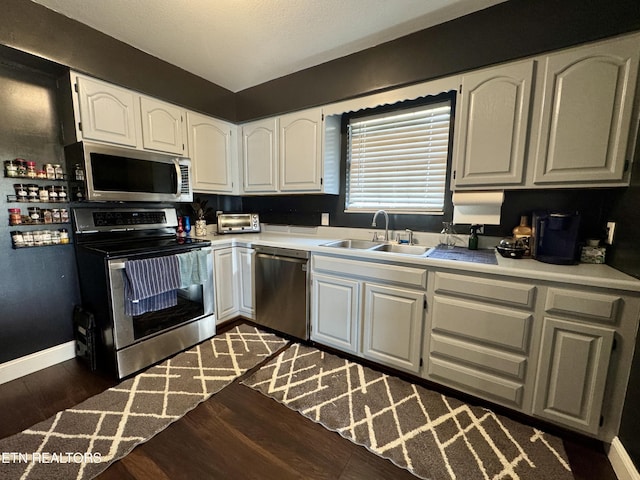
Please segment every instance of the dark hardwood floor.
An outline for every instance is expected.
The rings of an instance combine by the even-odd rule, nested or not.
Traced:
[[[102,480],[217,479],[237,478],[250,479],[394,479],[415,478],[408,472],[358,446],[255,391],[242,385],[237,380],[144,444],[138,446],[125,458],[116,462],[97,478]],[[79,361],[70,360],[0,386],[0,438],[16,433],[116,384],[113,379],[89,372]],[[566,438],[564,442],[576,480],[617,480],[600,445],[577,438]]]

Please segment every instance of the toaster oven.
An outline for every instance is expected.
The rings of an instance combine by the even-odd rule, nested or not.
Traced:
[[[260,225],[258,213],[246,213],[226,214],[222,213],[217,216],[217,232],[220,234],[247,233],[255,233],[260,232]]]

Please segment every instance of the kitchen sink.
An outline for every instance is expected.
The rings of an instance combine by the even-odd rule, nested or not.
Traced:
[[[336,247],[340,248],[361,249],[370,249],[382,246],[384,244],[380,242],[376,242],[372,241],[351,239],[345,239],[347,240],[342,240],[330,242],[322,245],[323,246]]]
[[[425,256],[431,249],[431,248],[424,246],[401,244],[395,244],[371,241],[351,239],[346,239],[326,243],[321,246],[324,246],[351,249],[355,249],[405,254],[420,256]]]
[[[430,248],[430,247],[414,245],[402,244],[383,244],[379,246],[371,248],[371,250],[386,252],[405,254],[416,255],[426,255]]]

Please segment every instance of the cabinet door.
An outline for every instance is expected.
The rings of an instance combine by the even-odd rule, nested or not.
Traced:
[[[278,176],[277,147],[277,119],[267,119],[243,125],[242,130],[242,150],[244,173],[244,191],[265,193],[270,192],[276,192],[278,188],[277,182]]]
[[[544,83],[536,149],[534,182],[538,184],[554,182],[620,182],[624,177],[634,97],[636,85],[640,52],[636,37],[621,40],[601,43],[597,45],[547,56],[544,67]]]
[[[590,325],[546,317],[544,323],[533,410],[535,414],[594,435],[598,432],[606,379],[614,336],[614,330]]]
[[[420,356],[425,295],[424,292],[372,284],[365,284],[365,294],[362,355],[365,357],[393,367],[416,373],[420,371]]]
[[[134,147],[138,146],[138,138],[136,124],[137,99],[135,93],[86,77],[77,77],[78,102],[82,134],[83,139],[112,143]]]
[[[184,111],[178,107],[149,97],[141,97],[140,101],[142,121],[142,128],[143,148],[149,150],[153,150],[181,155],[185,154]]]
[[[512,185],[521,183],[523,179],[525,152],[534,68],[534,61],[530,60],[463,75],[462,89],[456,133],[457,137],[455,181],[455,186]]]
[[[322,174],[321,147],[322,113],[320,108],[281,116],[279,120],[279,151],[280,191],[297,192],[322,192]]]
[[[192,169],[194,176],[194,191],[212,193],[233,193],[232,163],[233,159],[232,138],[233,125],[210,117],[187,111],[189,153],[192,163]]]
[[[238,291],[235,273],[234,248],[226,248],[214,251],[214,266],[216,323],[218,324],[232,318],[237,315],[238,309]]]
[[[314,274],[312,281],[311,310],[311,339],[320,343],[351,353],[358,353],[359,347],[358,337],[359,331],[359,298],[360,284],[356,281],[326,275]]]
[[[236,255],[236,259],[238,267],[237,269],[239,277],[238,285],[239,289],[239,296],[238,303],[240,314],[252,319],[255,318],[255,310],[254,293],[255,277],[253,268],[255,255],[255,250],[242,247],[235,247]]]

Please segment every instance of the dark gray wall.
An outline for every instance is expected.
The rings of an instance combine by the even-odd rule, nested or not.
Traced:
[[[63,245],[13,250],[10,234],[12,230],[33,230],[37,227],[9,227],[7,208],[20,207],[25,215],[28,204],[7,203],[7,195],[14,192],[13,184],[23,181],[7,178],[0,177],[0,203],[1,207],[0,236],[0,291],[2,295],[0,306],[0,363],[72,340],[71,316],[74,304],[80,303],[73,245]],[[55,106],[57,70],[48,65],[15,56],[3,55],[0,49],[0,103],[3,115],[0,124],[0,161],[20,157],[36,161],[39,167],[45,163],[62,163],[63,153],[59,138],[58,118]],[[59,225],[69,229],[71,225]]]
[[[26,0],[2,0],[0,19],[0,43],[97,77],[203,113],[233,121],[236,117],[235,97],[232,92],[134,48],[42,6]]]
[[[510,0],[485,10],[424,30],[378,46],[238,92],[238,120],[242,121],[331,102],[422,81],[601,38],[640,29],[640,3],[636,0]]]

